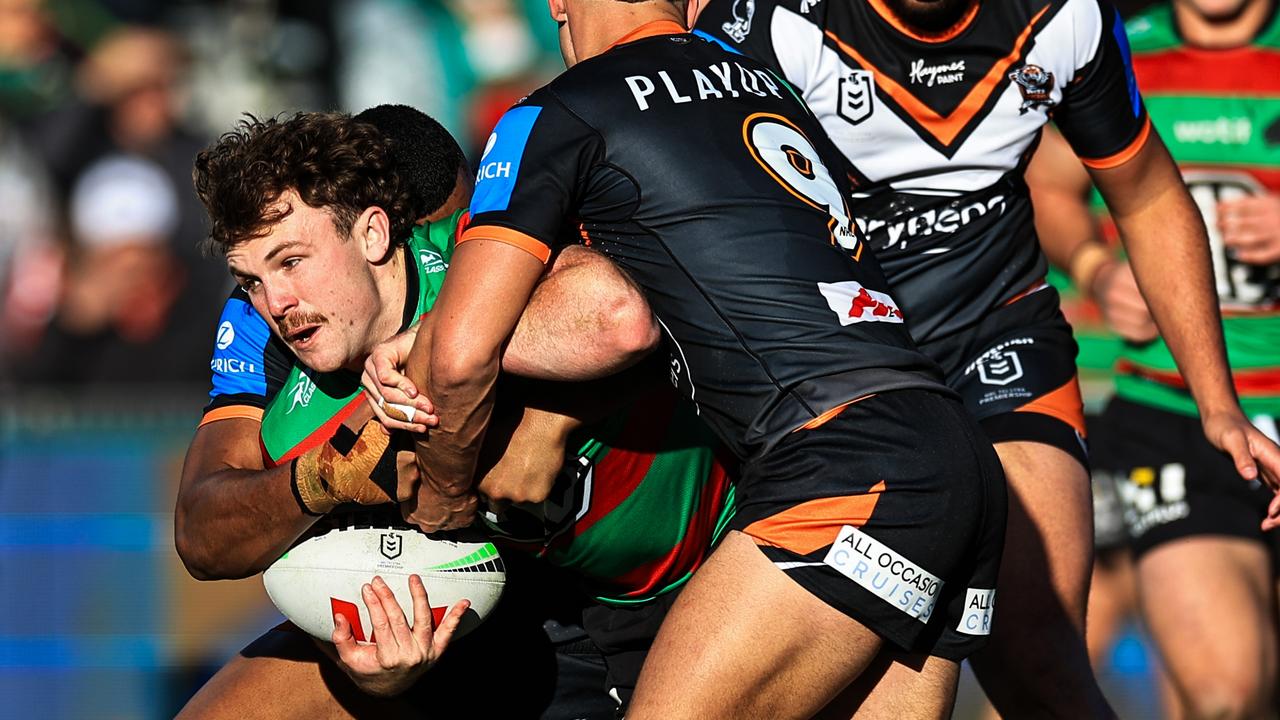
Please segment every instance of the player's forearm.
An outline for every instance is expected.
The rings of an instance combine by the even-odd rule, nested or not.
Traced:
[[[303,513],[292,493],[290,468],[286,465],[266,470],[242,470],[229,468],[208,474],[185,484],[179,495],[175,516],[175,543],[179,555],[191,576],[201,580],[242,578],[261,572],[283,553],[318,518]]]
[[[1088,202],[1090,179],[1080,161],[1060,134],[1047,128],[1025,175],[1030,192],[1035,216],[1035,226],[1041,247],[1051,264],[1071,274],[1074,282],[1086,292],[1090,291],[1090,283],[1099,268],[1096,258],[1107,256]],[[1091,259],[1084,254],[1103,252]],[[1088,246],[1096,246],[1097,250],[1087,250]]]
[[[1095,181],[1107,200],[1128,255],[1135,276],[1155,320],[1203,416],[1221,412],[1240,412],[1225,354],[1218,304],[1213,282],[1210,252],[1203,221],[1164,146],[1154,136],[1146,149],[1127,165],[1105,173],[1095,173]]]
[[[423,480],[440,494],[455,497],[469,492],[473,484],[478,453],[492,415],[499,364],[497,348],[474,351],[467,347],[444,340],[448,347],[435,343],[433,318],[429,316],[420,329],[406,370],[409,377],[432,398],[440,421],[436,427],[415,439],[415,451]]]

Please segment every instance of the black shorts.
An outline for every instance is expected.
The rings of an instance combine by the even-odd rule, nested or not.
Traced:
[[[1135,558],[1164,543],[1198,535],[1238,537],[1262,542],[1270,550],[1274,567],[1280,568],[1280,532],[1263,533],[1260,528],[1273,494],[1259,482],[1246,482],[1238,473],[1231,459],[1208,442],[1197,418],[1154,408],[1120,398],[1112,399],[1105,411],[1108,453],[1123,461],[1119,489]]]
[[[649,602],[626,606],[595,604],[584,609],[582,613],[582,626],[602,657],[606,670],[605,683],[609,693],[619,704],[619,717],[621,717],[633,694],[644,661],[667,613],[679,594],[679,590],[666,593]]]
[[[1120,497],[1119,482],[1127,473],[1123,458],[1115,452],[1110,442],[1112,435],[1104,418],[1098,415],[1090,415],[1085,418],[1089,441],[1090,474],[1092,489],[1095,554],[1127,548],[1129,544],[1129,536],[1124,517],[1124,507]]]
[[[1003,544],[1007,505],[1003,473],[993,448],[958,400],[922,390],[900,390],[872,396],[852,404],[819,427],[792,432],[764,455],[745,464],[738,488],[739,508],[731,527],[751,537],[770,560],[804,588],[904,650],[960,660],[981,646],[990,631],[991,611]]]
[[[976,418],[992,442],[1031,441],[1050,445],[1067,452],[1088,468],[1083,409],[1075,362],[1078,350],[1070,326],[1061,313],[1056,289],[1047,286],[991,311],[976,327],[920,346],[920,350],[942,367],[948,385],[960,394],[968,411]]]

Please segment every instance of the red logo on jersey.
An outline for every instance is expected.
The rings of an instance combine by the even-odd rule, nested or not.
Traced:
[[[904,321],[903,315],[893,299],[888,294],[868,289],[856,281],[846,281],[835,283],[818,283],[818,288],[832,310],[838,317],[842,326],[863,322],[879,322],[900,323]]]

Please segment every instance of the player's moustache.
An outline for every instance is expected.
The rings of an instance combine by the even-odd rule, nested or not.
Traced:
[[[327,322],[327,317],[322,314],[313,312],[297,312],[283,317],[279,323],[281,335],[286,338],[293,334],[297,329],[311,325],[315,325],[322,324]]]

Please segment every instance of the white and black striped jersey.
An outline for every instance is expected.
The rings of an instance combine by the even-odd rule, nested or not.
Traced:
[[[937,367],[915,349],[881,271],[862,247],[844,198],[850,193],[844,174],[828,169],[844,162],[802,102],[764,65],[692,36],[671,21],[645,24],[602,54],[579,63],[507,111],[494,130],[483,156],[471,205],[472,224],[459,243],[480,239],[509,243],[546,260],[555,247],[584,242],[614,260],[642,287],[669,340],[671,380],[695,403],[702,418],[740,458],[752,457],[802,425],[821,421],[827,411],[868,394],[910,387],[945,392]]]
[[[1021,175],[1045,123],[1052,117],[1086,164],[1111,168],[1133,156],[1151,131],[1131,70],[1128,46],[1117,12],[1101,0],[979,0],[954,29],[934,37],[917,34],[897,20],[881,0],[713,0],[698,21],[698,31],[776,68],[797,88],[848,161],[855,192],[852,210],[896,291],[917,342],[936,340],[972,326],[986,313],[1040,283],[1047,267],[1034,233],[1029,196]]]

